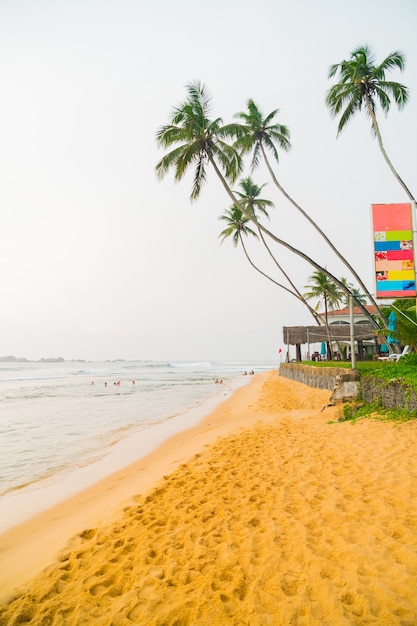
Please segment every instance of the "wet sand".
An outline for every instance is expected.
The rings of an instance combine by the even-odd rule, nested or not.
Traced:
[[[397,426],[387,422],[367,420],[337,423],[341,407],[327,407],[329,392],[313,389],[270,373],[259,374],[216,409],[200,425],[174,437],[144,459],[0,537],[0,624],[125,626],[130,625],[273,625],[325,626],[376,624],[409,626],[417,624],[417,460],[416,456],[417,424],[413,421]]]

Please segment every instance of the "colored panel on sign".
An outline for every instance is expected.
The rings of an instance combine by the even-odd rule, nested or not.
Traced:
[[[381,242],[376,242],[374,243],[374,247],[375,251],[400,250],[400,245],[400,241],[382,241],[384,242],[379,241]]]
[[[414,271],[412,270],[398,270],[400,271],[394,270],[395,271],[389,270],[388,273],[388,280],[395,280],[393,281],[400,280],[406,281],[409,280],[414,280]]]
[[[414,291],[405,291],[401,290],[389,291],[377,292],[376,294],[377,298],[399,298],[403,297],[406,298],[415,297],[416,295],[415,288]]]
[[[415,292],[415,280],[405,281],[387,280],[385,281],[377,281],[377,293],[383,293],[384,297],[388,291],[397,294],[401,292],[405,296],[409,297],[414,294],[409,292]]]
[[[377,290],[380,291],[384,291],[403,290],[403,281],[399,281],[388,280],[384,281],[377,281]]]
[[[372,205],[373,223],[374,231],[408,230],[412,230],[410,211],[410,203],[404,204],[382,204]]]
[[[393,251],[388,251],[387,254],[387,259],[391,261],[402,260],[413,260],[413,250],[397,250]]]
[[[390,270],[392,271],[409,270],[413,268],[403,266],[404,262],[400,260],[398,261],[390,261],[384,260],[386,261],[379,261],[375,263],[376,272],[386,271]]]
[[[405,230],[401,231],[388,231],[384,234],[386,234],[386,239],[387,241],[398,240],[402,241],[407,240],[412,240],[412,231],[410,230]]]
[[[377,273],[379,272],[388,271],[388,269],[404,269],[402,266],[403,261],[388,262],[390,261],[384,260],[377,260],[375,263],[375,269]],[[395,263],[395,267],[393,267],[394,262]]]

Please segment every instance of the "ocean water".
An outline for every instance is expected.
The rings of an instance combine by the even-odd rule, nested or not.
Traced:
[[[192,426],[235,389],[251,379],[242,372],[253,370],[257,372],[278,368],[276,362],[163,362],[144,361],[72,362],[0,362],[0,532],[115,471],[144,456],[174,433]],[[222,379],[223,384],[215,384],[215,379]]]

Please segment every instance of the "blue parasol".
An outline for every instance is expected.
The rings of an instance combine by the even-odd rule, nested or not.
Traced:
[[[395,333],[397,329],[397,317],[394,311],[391,311],[391,312],[388,318],[388,330],[393,332],[388,334],[387,340],[389,344],[399,343],[398,342],[398,340],[393,333]]]
[[[321,342],[320,354],[322,355],[326,355],[327,351],[326,347],[326,343],[324,342],[325,341]]]

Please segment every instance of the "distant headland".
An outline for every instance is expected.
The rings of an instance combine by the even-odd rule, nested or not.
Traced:
[[[49,363],[72,362],[77,362],[84,363],[88,361],[85,359],[70,359],[66,361],[63,357],[55,357],[43,358],[36,360],[31,360],[24,357],[18,357],[11,355],[7,356],[0,356],[0,362],[7,363]],[[104,362],[124,362],[126,359],[115,359],[113,360],[107,360]]]
[[[42,358],[36,361],[33,361],[24,357],[16,357],[12,355],[8,355],[10,356],[0,356],[0,362],[15,362],[19,363],[24,362],[49,362],[47,363],[56,362],[64,362],[64,359],[62,357],[58,357]]]

